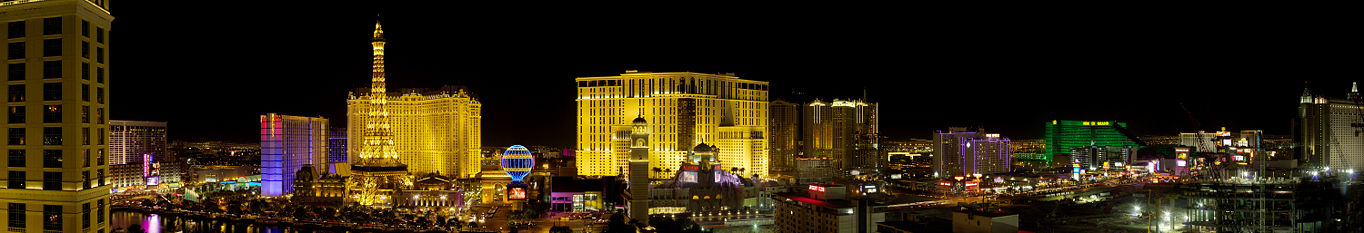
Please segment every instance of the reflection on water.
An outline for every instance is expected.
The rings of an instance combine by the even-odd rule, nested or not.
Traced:
[[[290,227],[216,220],[212,219],[137,213],[138,212],[113,212],[111,228],[129,230],[135,225],[148,233],[175,233],[179,232],[190,233],[210,233],[214,232],[227,233],[237,233],[241,232],[252,233],[269,233],[318,232],[325,233],[334,231],[307,229],[294,229]]]

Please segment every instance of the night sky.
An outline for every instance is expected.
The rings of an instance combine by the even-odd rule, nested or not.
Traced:
[[[1343,97],[1359,71],[1355,45],[1338,46],[1354,37],[1322,25],[1275,22],[1242,26],[1214,22],[1198,24],[1167,20],[1020,19],[990,20],[967,17],[900,17],[894,12],[817,11],[756,8],[727,8],[661,7],[643,11],[494,8],[449,3],[344,5],[331,1],[283,1],[255,4],[215,1],[117,1],[111,8],[116,18],[111,35],[111,119],[168,121],[171,140],[258,142],[258,115],[265,113],[328,117],[334,126],[344,126],[347,91],[369,85],[371,59],[369,42],[376,13],[381,13],[388,42],[386,62],[390,89],[439,87],[444,84],[467,85],[483,104],[483,144],[491,147],[513,144],[571,146],[574,140],[574,77],[616,75],[628,69],[655,71],[733,72],[745,79],[771,81],[773,99],[860,97],[864,89],[871,100],[881,103],[882,131],[891,138],[930,138],[931,131],[952,126],[982,126],[1015,139],[1040,138],[1044,122],[1054,119],[1126,121],[1137,134],[1171,134],[1195,129],[1186,108],[1204,129],[1262,129],[1271,134],[1288,134],[1305,80],[1318,92]]]

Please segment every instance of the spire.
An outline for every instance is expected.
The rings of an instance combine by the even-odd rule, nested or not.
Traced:
[[[1357,93],[1359,92],[1357,86],[1357,82],[1352,82],[1351,93]]]
[[[384,40],[382,27],[381,28],[381,24],[377,18],[374,32],[373,36],[373,40],[376,41],[382,41]]]

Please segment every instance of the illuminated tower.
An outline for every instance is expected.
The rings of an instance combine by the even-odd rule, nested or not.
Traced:
[[[633,120],[630,134],[629,161],[628,186],[626,198],[628,207],[628,216],[637,220],[644,224],[648,225],[649,197],[649,145],[649,128],[646,120],[641,117]]]
[[[388,100],[385,84],[384,61],[384,51],[385,41],[381,26],[377,20],[372,41],[373,55],[372,86],[368,98],[371,106],[364,129],[363,142],[358,160],[352,166],[352,177],[347,185],[348,197],[352,201],[369,206],[390,206],[392,193],[402,187],[411,184],[408,178],[407,166],[399,162],[394,143],[394,135],[391,127],[386,104]]]
[[[273,113],[269,113],[260,116],[261,150],[260,168],[261,172],[261,195],[278,196],[293,193],[295,175],[300,174],[299,170],[310,164],[312,169],[318,169],[307,173],[315,175],[311,179],[326,173],[327,155],[328,149],[326,145],[327,135],[328,119],[320,117],[309,117],[281,115]]]
[[[656,73],[629,71],[623,74],[615,76],[577,78],[577,155],[578,175],[593,176],[614,176],[627,169],[630,143],[625,135],[631,134],[630,120],[639,117],[647,120],[650,137],[654,139],[648,142],[650,166],[654,168],[669,169],[681,166],[692,146],[704,142],[718,144],[723,150],[716,155],[719,161],[731,167],[738,168],[742,177],[754,175],[768,176],[768,159],[768,82],[741,79],[731,74],[710,74],[687,72],[664,72]],[[670,179],[675,173],[661,172],[650,178]]]
[[[804,148],[806,157],[832,157],[835,168],[844,171],[859,169],[876,168],[883,163],[879,162],[878,143],[879,119],[877,113],[880,107],[877,103],[860,100],[845,100],[835,99],[831,102],[826,102],[815,100],[803,107],[804,120],[802,123],[803,141],[807,143]]]
[[[0,125],[8,135],[5,152],[10,159],[0,177],[8,182],[6,188],[0,190],[0,217],[8,232],[111,232],[109,213],[111,186],[106,178],[111,171],[106,159],[108,149],[107,142],[110,81],[108,72],[113,56],[109,56],[111,23],[114,19],[109,10],[110,0],[62,0],[22,1],[2,0],[0,5],[0,38],[6,45],[0,48],[6,59],[0,61],[0,74],[7,74],[7,88],[0,88],[0,95],[5,97],[7,116]]]

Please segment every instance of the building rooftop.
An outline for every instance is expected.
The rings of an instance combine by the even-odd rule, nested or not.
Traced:
[[[811,198],[801,193],[778,193],[774,195],[790,200],[802,202],[831,209],[843,209],[856,207],[856,204],[851,201],[846,199],[830,200],[819,200]]]

